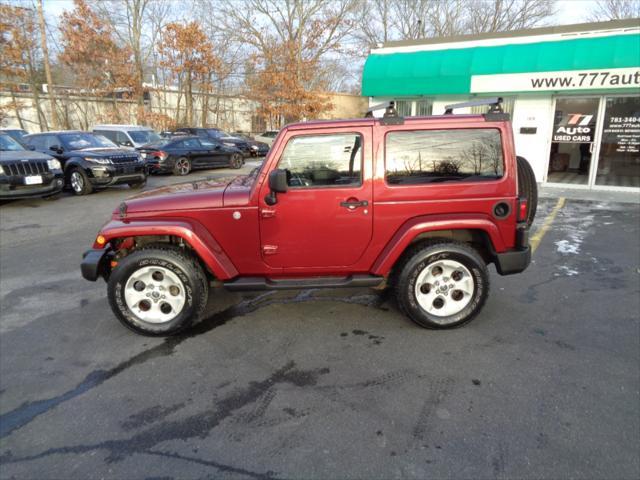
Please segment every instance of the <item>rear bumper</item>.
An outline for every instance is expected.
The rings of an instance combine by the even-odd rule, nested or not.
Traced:
[[[506,252],[494,254],[496,269],[500,275],[507,275],[520,273],[528,267],[531,261],[531,249],[529,245],[529,229],[524,221],[518,224],[516,234],[516,248]]]
[[[528,246],[523,249],[510,251],[502,253],[496,254],[495,261],[496,269],[500,275],[509,275],[523,272],[529,266],[531,259],[531,248]]]
[[[83,259],[81,265],[81,272],[84,279],[91,281],[95,281],[106,272],[106,263],[108,260],[108,256],[109,250],[105,248],[106,249],[93,249],[86,251],[83,255]]]

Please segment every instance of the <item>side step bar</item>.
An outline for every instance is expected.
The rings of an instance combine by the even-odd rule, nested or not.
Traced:
[[[358,287],[374,287],[383,282],[384,277],[380,276],[364,275],[352,275],[344,277],[321,277],[272,279],[264,277],[242,277],[234,280],[228,281],[223,284],[226,289],[231,291],[283,290],[288,289],[329,288]]]

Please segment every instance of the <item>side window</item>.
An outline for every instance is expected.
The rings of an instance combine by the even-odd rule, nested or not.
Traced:
[[[202,147],[209,149],[213,149],[218,145],[220,145],[218,143],[213,141],[214,140],[206,139],[200,139],[200,143]]]
[[[460,129],[450,130],[397,131],[387,133],[385,148],[385,166],[387,183],[394,185],[405,185],[465,181],[483,181],[499,179],[503,174],[503,156],[500,132],[496,129]]]
[[[61,146],[62,144],[56,135],[47,135],[45,136],[44,137],[44,148],[45,150],[49,150],[51,146]]]
[[[27,144],[32,146],[37,150],[42,150],[43,148],[43,138],[40,136],[35,136],[37,137],[33,137],[26,139]]]
[[[101,130],[95,130],[92,132],[96,135],[101,135],[114,142],[115,142],[115,132],[111,131]]]
[[[119,145],[120,145],[131,142],[127,135],[123,132],[119,131],[115,131],[115,143]],[[113,141],[113,139],[109,137],[106,138],[108,138]]]
[[[201,147],[200,143],[197,139],[191,138],[190,139],[186,139],[182,142],[183,144],[183,148],[199,148]]]
[[[301,188],[335,186],[352,186],[361,184],[362,149],[362,137],[358,134],[349,133],[345,134],[319,135],[303,135],[295,137],[289,140],[277,167],[288,171],[288,186]]]

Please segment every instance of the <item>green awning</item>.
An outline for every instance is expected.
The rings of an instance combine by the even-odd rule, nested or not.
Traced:
[[[619,68],[640,67],[640,34],[622,35],[520,44],[384,54],[376,53],[369,55],[364,66],[362,85],[362,96],[412,96],[450,94],[469,94],[472,75],[479,75]]]

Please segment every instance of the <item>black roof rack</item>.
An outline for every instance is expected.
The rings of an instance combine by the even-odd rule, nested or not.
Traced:
[[[453,114],[453,109],[490,105],[489,113],[504,113],[501,104],[503,101],[503,97],[493,97],[491,98],[485,98],[456,104],[446,105],[445,108],[445,114]]]
[[[372,118],[375,110],[386,109],[380,122],[383,125],[397,125],[404,124],[404,118],[399,116],[395,107],[395,101],[382,102],[384,103],[371,106],[367,111],[364,118]]]
[[[484,98],[456,104],[446,105],[445,108],[445,115],[451,115],[455,109],[489,105],[489,109],[487,113],[483,115],[485,120],[494,121],[510,121],[510,115],[504,112],[502,108],[503,97],[493,97],[489,98]]]

